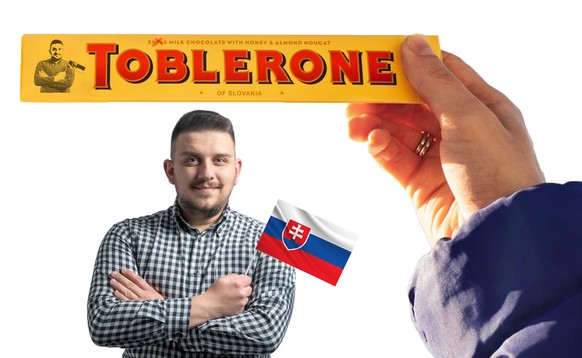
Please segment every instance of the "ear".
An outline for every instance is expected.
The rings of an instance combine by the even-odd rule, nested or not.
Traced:
[[[238,178],[240,174],[240,172],[242,168],[242,160],[237,158],[235,164],[235,177],[234,184],[236,185],[238,182]]]
[[[175,184],[174,168],[173,163],[170,159],[166,159],[163,163],[164,171],[168,179],[171,184]]]

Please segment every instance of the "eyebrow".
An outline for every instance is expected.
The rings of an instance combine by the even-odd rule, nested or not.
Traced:
[[[186,150],[181,153],[178,155],[183,157],[188,156],[197,156],[199,157],[204,156],[198,152],[191,150]],[[233,155],[228,153],[216,153],[212,154],[212,157],[229,157],[229,158],[233,157]]]

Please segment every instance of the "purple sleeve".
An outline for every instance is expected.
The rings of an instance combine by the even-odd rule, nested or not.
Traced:
[[[542,356],[569,357],[582,351],[582,230],[582,183],[571,182],[564,184],[543,184],[501,199],[473,215],[453,239],[443,239],[418,263],[409,291],[413,321],[430,352],[436,357],[538,357]]]

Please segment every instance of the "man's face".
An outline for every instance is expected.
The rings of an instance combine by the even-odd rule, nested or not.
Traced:
[[[62,58],[63,52],[63,45],[58,43],[54,43],[56,44],[52,44],[49,51],[53,59],[58,60]]]
[[[190,132],[180,134],[175,141],[173,159],[164,161],[165,171],[169,181],[175,186],[179,203],[186,220],[193,224],[192,220],[218,218],[225,207],[234,186],[237,182],[241,167],[241,161],[235,157],[235,149],[233,140],[228,133],[215,131],[204,131],[202,132]]]

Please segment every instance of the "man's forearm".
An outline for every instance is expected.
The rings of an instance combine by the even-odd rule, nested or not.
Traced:
[[[189,328],[193,328],[197,327],[213,318],[209,313],[208,307],[202,295],[200,295],[191,297],[191,306],[189,320]]]
[[[213,319],[204,322],[191,329],[188,336],[181,340],[180,345],[184,351],[196,351],[201,349],[209,352],[235,354],[268,354],[273,352],[280,344],[284,336],[290,320],[294,301],[294,286],[286,286],[251,301],[249,307],[242,313],[226,317]]]
[[[88,314],[89,329],[91,337],[95,344],[102,346],[129,348],[139,346],[157,344],[188,334],[188,313],[190,309],[190,298],[168,300],[130,301],[121,302],[116,299],[101,296],[89,301]]]

